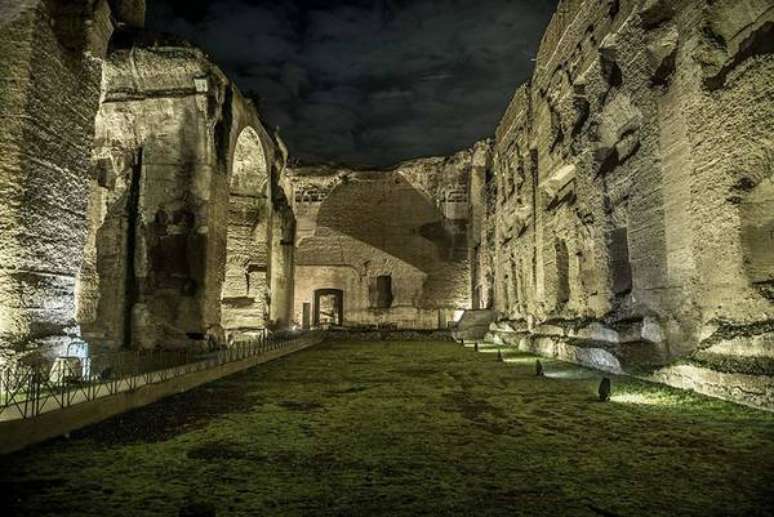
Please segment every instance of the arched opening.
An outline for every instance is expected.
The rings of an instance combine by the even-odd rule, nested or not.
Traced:
[[[260,139],[254,129],[248,127],[242,131],[235,146],[229,191],[225,273],[221,294],[221,325],[228,334],[264,329],[268,320],[269,304],[269,287],[268,274],[270,255],[269,229],[271,212],[267,164]]]

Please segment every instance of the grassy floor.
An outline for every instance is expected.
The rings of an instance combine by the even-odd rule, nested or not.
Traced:
[[[1,460],[0,503],[6,514],[43,515],[177,515],[181,507],[192,502],[215,505],[219,515],[370,515],[454,514],[459,515],[642,515],[665,514],[718,515],[761,515],[774,513],[774,415],[625,378],[613,378],[613,402],[595,402],[599,373],[544,359],[547,377],[534,377],[534,357],[508,352],[505,363],[497,362],[495,353],[477,353],[450,343],[331,342],[183,394],[74,434],[69,440],[56,440]]]

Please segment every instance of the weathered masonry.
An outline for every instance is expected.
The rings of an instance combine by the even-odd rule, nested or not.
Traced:
[[[428,158],[402,163],[387,171],[354,170],[331,166],[305,167],[292,170],[287,176],[297,222],[295,298],[295,319],[301,324],[326,322],[327,313],[315,293],[322,288],[340,290],[343,298],[342,314],[329,323],[341,325],[409,329],[430,329],[447,328],[463,309],[470,308],[469,260],[467,249],[468,215],[468,185],[476,151],[464,151],[448,158]]]
[[[180,348],[208,342],[222,345],[252,331],[288,325],[291,307],[292,255],[285,250],[293,240],[294,222],[287,199],[277,186],[288,158],[280,139],[266,130],[256,109],[205,55],[185,42],[143,31],[144,3],[140,1],[24,1],[1,4],[0,67],[2,74],[0,160],[0,353],[5,357],[73,355],[126,348]]]
[[[225,347],[269,330],[303,327],[357,327],[363,329],[448,329],[467,311],[478,325],[488,325],[488,340],[617,372],[626,372],[756,406],[774,407],[774,0],[562,0],[545,33],[531,80],[518,88],[493,136],[451,156],[416,159],[382,171],[321,164],[288,165],[288,153],[277,132],[267,129],[257,108],[201,50],[177,38],[145,31],[143,0],[19,0],[0,3],[0,366],[108,350]]]
[[[492,167],[475,178],[471,199],[482,200],[487,209],[477,211],[475,224],[482,227],[474,242],[476,305],[493,307],[499,316],[489,338],[614,371],[644,372],[667,383],[758,405],[774,407],[774,140],[774,3],[768,0],[668,1],[575,1],[562,1],[543,38],[532,80],[517,90],[497,130],[492,149]]]

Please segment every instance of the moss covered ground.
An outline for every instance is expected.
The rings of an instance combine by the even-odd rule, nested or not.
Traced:
[[[613,378],[613,400],[605,404],[595,400],[600,373],[542,358],[547,377],[534,376],[534,357],[508,350],[503,364],[492,350],[475,353],[456,344],[440,342],[339,342],[330,342],[185,393],[59,439],[1,459],[0,500],[5,515],[174,515],[191,504],[217,509],[218,515],[727,515],[765,515],[774,513],[774,415],[626,378]]]

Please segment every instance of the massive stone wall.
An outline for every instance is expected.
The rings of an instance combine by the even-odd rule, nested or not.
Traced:
[[[94,156],[98,172],[92,180],[90,211],[90,240],[80,277],[79,317],[89,341],[110,347],[137,346],[145,348],[183,346],[210,336],[220,340],[232,335],[264,328],[269,325],[272,229],[274,214],[272,199],[283,157],[275,153],[276,141],[266,132],[252,104],[245,100],[230,80],[197,49],[179,41],[143,32],[117,33],[103,71],[103,98],[97,117]]]
[[[615,371],[631,371],[668,383],[761,406],[774,407],[774,176],[774,2],[770,0],[562,0],[543,38],[532,79],[517,90],[493,138],[450,157],[414,160],[384,171],[318,166],[285,171],[287,152],[280,139],[266,131],[255,108],[205,55],[185,42],[141,31],[146,6],[142,0],[20,0],[0,3],[0,359],[35,348],[65,354],[85,337],[95,348],[185,346],[210,336],[222,341],[256,329],[302,322],[305,304],[313,312],[317,292],[342,293],[343,324],[408,328],[444,328],[461,308],[489,308],[499,314],[491,339]]]
[[[774,110],[773,3],[768,0],[723,1],[577,0],[561,2],[542,42],[532,80],[517,91],[497,130],[492,158],[493,172],[474,195],[490,200],[482,215],[477,271],[494,271],[494,276],[477,280],[494,293],[492,304],[502,317],[492,337],[535,350],[615,370],[638,370],[647,365],[659,380],[761,405],[774,405],[771,375],[774,362],[772,287],[774,283],[774,195],[772,191]]]
[[[401,328],[445,328],[458,310],[470,307],[469,263],[467,250],[468,184],[473,164],[473,151],[463,151],[451,157],[422,159],[404,163],[388,171],[358,171],[342,168],[321,166],[295,169],[289,177],[297,223],[295,295],[295,320],[302,323],[304,302],[314,311],[314,291],[320,289],[338,289],[343,291],[344,325],[394,326]],[[390,287],[380,295],[379,282],[388,276]]]
[[[113,30],[113,22],[129,25],[143,24],[139,11],[131,21],[124,20],[119,13],[112,13],[107,0],[15,0],[0,2],[0,356],[35,348],[54,349],[64,352],[68,346],[79,343],[75,309],[76,276],[80,267],[86,233],[86,216],[91,150],[94,132],[94,117],[99,103],[101,62]],[[113,4],[120,7],[125,3],[117,0]]]
[[[292,283],[272,276],[292,274],[292,254],[280,252],[280,242],[291,240],[295,222],[283,192],[276,187],[288,157],[278,137],[267,133],[255,108],[203,53],[184,42],[143,31],[144,1],[137,0],[22,1],[0,3],[0,69],[4,80],[0,96],[0,229],[0,359],[35,350],[50,354],[81,354],[87,349],[184,346],[210,338],[223,342],[232,334],[288,322]],[[278,306],[271,305],[271,286],[277,290]]]

